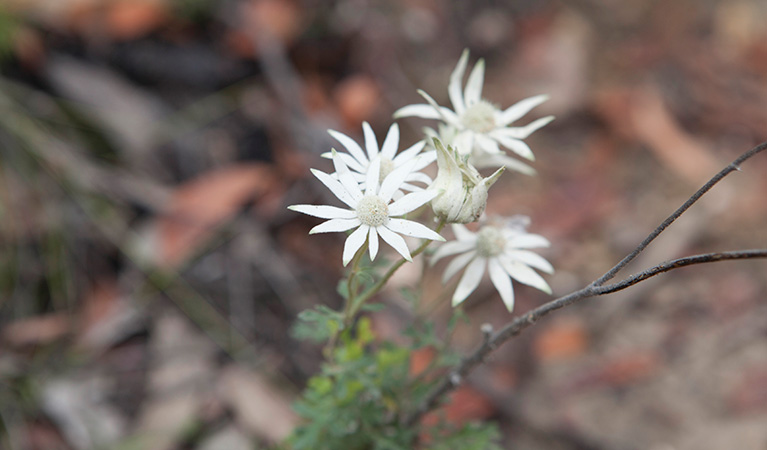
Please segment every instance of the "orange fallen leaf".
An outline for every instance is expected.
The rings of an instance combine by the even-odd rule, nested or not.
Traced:
[[[216,228],[232,218],[246,202],[255,198],[259,198],[270,192],[277,185],[277,179],[273,169],[270,165],[254,163],[233,166],[208,172],[176,189],[172,195],[167,213],[158,219],[155,225],[157,244],[155,262],[161,266],[170,267],[176,266],[192,255],[195,250],[212,236]]]
[[[432,347],[425,347],[418,349],[411,352],[410,361],[410,376],[417,376],[424,372],[434,359],[436,355],[436,350]]]
[[[355,75],[342,80],[336,87],[333,92],[333,96],[340,114],[349,127],[358,127],[360,122],[370,119],[375,111],[379,108],[380,94],[380,90],[376,82],[369,75]]]
[[[245,22],[243,26],[246,31],[255,29],[255,27],[259,27],[273,38],[278,40],[284,45],[289,45],[297,38],[303,28],[303,16],[301,7],[291,0],[252,0],[243,5],[242,16]]]
[[[449,395],[448,403],[435,412],[425,415],[422,421],[424,425],[434,425],[440,421],[440,415],[444,414],[444,418],[448,422],[459,426],[471,421],[486,419],[492,416],[496,411],[492,401],[483,393],[468,385],[462,385]]]
[[[169,18],[169,14],[165,5],[157,1],[147,0],[123,0],[111,3],[105,17],[106,29],[111,36],[117,39],[124,40],[131,40],[145,35],[153,31],[166,22]]]
[[[47,315],[37,316],[19,320],[11,323],[3,327],[1,338],[10,345],[14,347],[22,347],[48,344],[67,335],[71,328],[70,320],[68,315],[56,313]]]
[[[543,361],[549,361],[565,359],[580,355],[587,349],[588,343],[588,339],[584,325],[581,321],[574,319],[567,319],[557,321],[551,324],[537,336],[534,345],[534,350],[537,357]]]

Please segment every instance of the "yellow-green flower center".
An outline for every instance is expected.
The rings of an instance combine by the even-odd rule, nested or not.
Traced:
[[[478,255],[486,258],[496,256],[502,253],[506,244],[506,240],[503,235],[500,229],[490,226],[484,226],[477,234],[476,248]]]
[[[362,223],[369,226],[376,227],[384,225],[388,220],[388,207],[386,202],[380,197],[376,195],[367,195],[360,200],[356,208],[357,216]]]
[[[385,178],[392,172],[394,168],[394,162],[390,159],[385,157],[381,157],[381,161],[379,177],[379,183],[382,183]]]
[[[496,127],[495,116],[497,109],[489,102],[485,100],[481,100],[470,107],[468,107],[461,117],[461,122],[470,130],[480,133],[484,133],[492,130]]]

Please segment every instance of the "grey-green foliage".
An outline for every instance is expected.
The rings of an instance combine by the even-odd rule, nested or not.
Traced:
[[[297,428],[288,443],[291,449],[333,450],[340,449],[402,450],[415,448],[489,450],[498,448],[494,443],[498,436],[497,428],[490,424],[475,424],[458,428],[440,420],[436,425],[407,427],[400,424],[400,419],[423,399],[436,377],[413,377],[410,373],[411,352],[417,347],[397,345],[391,342],[376,343],[368,318],[362,317],[354,328],[341,332],[339,341],[319,374],[311,378],[301,398],[294,407],[304,421],[303,425]],[[337,325],[338,314],[326,308],[315,308],[312,312],[302,314],[301,321],[310,320],[313,330],[309,337],[328,336]],[[424,344],[434,342],[433,327],[425,327],[423,334],[431,334],[410,341]],[[408,334],[412,338],[419,333],[412,329]],[[324,323],[331,329],[320,330]]]

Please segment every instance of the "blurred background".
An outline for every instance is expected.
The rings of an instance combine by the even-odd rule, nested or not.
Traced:
[[[341,274],[342,235],[307,236],[316,220],[285,210],[286,204],[332,202],[307,168],[331,169],[319,156],[333,145],[325,130],[330,127],[359,138],[361,121],[368,120],[382,139],[396,108],[420,101],[419,87],[447,105],[447,80],[464,47],[488,62],[484,96],[501,107],[543,92],[552,96],[521,123],[553,113],[557,119],[527,140],[536,154],[536,178],[508,172],[491,190],[488,214],[529,214],[533,231],[549,238],[553,247],[542,252],[558,270],[549,280],[557,296],[586,285],[618,261],[714,173],[767,136],[767,4],[758,0],[556,1],[174,0],[2,0],[0,14],[0,449],[261,449],[283,439],[299,421],[289,406],[321,362],[320,349],[297,341],[288,332],[299,311],[317,304],[339,307],[335,285]],[[767,265],[758,260],[691,267],[660,276],[622,293],[586,301],[552,315],[501,349],[456,392],[445,412],[450,421],[493,420],[499,424],[509,449],[766,449],[767,440]],[[723,182],[658,239],[624,275],[669,259],[696,253],[764,247],[767,242],[767,158],[761,154]],[[467,352],[479,341],[483,322],[499,327],[511,318],[487,279],[464,306],[472,322],[460,326],[452,342]],[[390,306],[373,317],[380,339],[397,339],[412,315],[396,288],[417,281],[404,272],[380,298]],[[517,315],[551,299],[542,293],[516,284]],[[421,139],[421,128],[433,121],[401,120],[403,147]],[[434,303],[430,317],[444,324],[450,308]],[[441,264],[426,281],[437,285]],[[430,355],[415,354],[414,367]]]

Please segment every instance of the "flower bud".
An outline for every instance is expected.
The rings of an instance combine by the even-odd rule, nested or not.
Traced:
[[[477,221],[484,211],[487,201],[487,192],[490,186],[495,183],[506,168],[502,167],[489,177],[483,178],[476,169],[468,161],[468,155],[462,156],[452,147],[445,147],[439,139],[434,138],[433,142],[437,152],[438,174],[429,189],[436,190],[439,194],[432,200],[431,204],[435,215],[449,223],[467,223]]]

